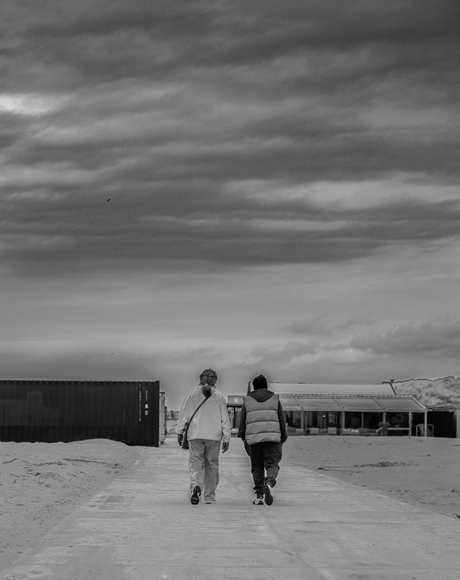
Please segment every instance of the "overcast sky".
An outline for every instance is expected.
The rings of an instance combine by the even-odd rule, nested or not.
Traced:
[[[262,372],[272,381],[373,382],[460,374],[460,165],[460,4],[455,0],[132,0],[2,0],[0,13],[0,378],[159,379],[170,408],[177,408],[204,368],[215,367],[223,394],[245,393],[247,381]]]

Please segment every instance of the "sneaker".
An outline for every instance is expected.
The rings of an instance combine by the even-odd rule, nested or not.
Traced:
[[[263,505],[263,495],[258,495],[254,498],[253,503],[255,505]]]
[[[265,503],[270,506],[271,505],[273,504],[274,496],[274,494],[271,486],[269,485],[271,484],[266,484],[265,489]]]
[[[199,503],[201,494],[201,490],[200,486],[196,485],[193,490],[190,500],[192,505],[196,505]]]

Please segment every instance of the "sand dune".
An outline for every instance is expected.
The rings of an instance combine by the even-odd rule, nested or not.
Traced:
[[[124,470],[129,468],[139,456],[136,448],[108,440],[91,440],[72,443],[26,443],[0,442],[0,569],[7,566],[10,562],[33,545],[49,529],[69,513],[76,506],[94,494],[112,479]]]

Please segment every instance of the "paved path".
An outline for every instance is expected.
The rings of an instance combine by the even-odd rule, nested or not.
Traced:
[[[141,448],[142,458],[131,472],[119,478],[64,520],[42,539],[40,545],[28,552],[0,576],[2,580],[54,579],[67,580],[105,579],[110,580],[218,580],[222,579],[309,580],[460,580],[460,521],[424,510],[359,487],[343,483],[304,468],[282,466],[273,506],[253,506],[248,461],[239,440],[232,440],[230,451],[221,458],[221,480],[215,505],[190,505],[187,491],[187,453],[179,449],[173,437],[159,448]]]

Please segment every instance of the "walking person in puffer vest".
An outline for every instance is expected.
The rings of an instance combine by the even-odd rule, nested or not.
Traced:
[[[282,445],[287,439],[287,433],[284,412],[278,395],[267,389],[267,378],[263,375],[257,375],[252,382],[254,390],[244,398],[238,435],[243,441],[250,457],[251,463],[251,471],[253,478],[256,497],[252,502],[256,505],[263,505],[264,501],[268,505],[272,505],[274,497],[273,489],[276,484],[279,469],[279,464],[282,458]]]
[[[215,387],[217,379],[217,373],[212,369],[205,369],[200,376],[200,382],[183,401],[179,413],[179,419],[176,428],[179,445],[181,445],[181,438],[186,424],[193,416],[188,429],[189,450],[190,500],[192,505],[199,505],[201,494],[204,493],[204,503],[209,504],[216,504],[215,494],[219,479],[219,456],[222,441],[222,454],[229,449],[231,434],[229,417],[225,398]],[[198,407],[198,412],[194,413]]]

